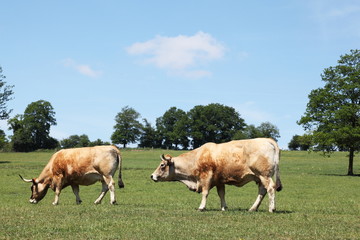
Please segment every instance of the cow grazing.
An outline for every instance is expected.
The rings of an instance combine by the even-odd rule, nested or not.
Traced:
[[[191,190],[202,194],[202,200],[198,210],[205,210],[207,197],[211,188],[216,187],[221,203],[221,210],[225,210],[227,207],[225,200],[225,184],[234,185],[240,187],[251,181],[255,181],[258,185],[258,197],[252,206],[248,211],[256,211],[267,192],[269,195],[269,212],[275,211],[275,191],[280,191],[282,187],[279,174],[279,164],[280,150],[275,140],[264,138],[248,140],[240,140],[219,144],[211,143],[207,143],[198,148],[177,157],[172,157],[169,155],[161,155],[161,163],[151,176],[151,179],[156,182],[161,181],[179,181],[185,184]],[[274,174],[276,178],[275,183],[272,178]]]
[[[95,147],[78,148],[61,150],[55,153],[51,158],[41,173],[38,178],[30,179],[25,179],[20,175],[21,179],[26,182],[31,182],[32,184],[31,188],[32,192],[30,203],[37,203],[44,198],[49,188],[50,187],[55,193],[55,199],[52,205],[57,205],[59,201],[59,196],[62,189],[70,185],[76,197],[76,203],[79,204],[82,202],[79,195],[79,185],[91,185],[98,181],[102,181],[102,191],[99,197],[95,200],[94,204],[99,204],[102,200],[108,190],[110,190],[110,204],[116,204],[115,193],[115,183],[113,177],[118,167],[119,170],[118,186],[123,189],[124,185],[121,176],[121,167],[122,161],[119,149],[114,146],[97,146]]]

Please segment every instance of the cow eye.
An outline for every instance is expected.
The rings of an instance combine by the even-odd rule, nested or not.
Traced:
[[[166,166],[166,164],[165,163],[161,163],[160,166],[161,168],[165,168]]]

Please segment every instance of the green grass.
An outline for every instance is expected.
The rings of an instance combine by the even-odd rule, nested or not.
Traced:
[[[159,163],[159,155],[166,152],[158,150],[146,151],[123,151],[123,177],[125,188],[116,190],[118,205],[114,206],[109,204],[108,193],[100,206],[93,204],[101,189],[101,183],[86,187],[79,187],[83,202],[80,206],[75,204],[75,197],[70,188],[64,189],[60,197],[60,206],[51,206],[55,194],[50,190],[45,198],[38,205],[33,205],[28,202],[30,195],[30,186],[20,180],[18,173],[28,178],[37,176],[50,158],[51,153],[0,153],[0,239],[177,239],[360,239],[360,177],[346,177],[347,161],[345,153],[336,153],[329,158],[324,158],[317,153],[295,152],[283,152],[280,163],[281,177],[284,187],[283,191],[277,193],[277,213],[268,213],[268,198],[266,197],[258,212],[250,213],[246,211],[253,203],[257,194],[257,186],[252,182],[242,188],[227,186],[226,197],[229,209],[221,213],[219,199],[214,188],[210,193],[206,212],[196,211],[201,199],[201,195],[191,192],[183,184],[174,182],[164,183],[155,183],[150,180],[150,175]],[[359,160],[358,156],[355,160],[355,173],[360,174]],[[169,151],[174,157],[182,152]]]

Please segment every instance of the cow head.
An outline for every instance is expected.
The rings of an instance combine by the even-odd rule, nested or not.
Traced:
[[[175,169],[174,164],[170,155],[162,155],[160,164],[157,168],[152,174],[151,177],[152,180],[156,182],[159,181],[171,181],[175,173]]]
[[[35,204],[37,203],[44,198],[48,190],[49,186],[49,185],[42,182],[40,182],[36,179],[25,179],[20,175],[19,175],[21,179],[25,182],[31,182],[32,184],[31,188],[32,194],[29,201],[31,201],[29,202]]]

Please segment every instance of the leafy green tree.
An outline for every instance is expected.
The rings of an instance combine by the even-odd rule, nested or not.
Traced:
[[[278,137],[279,139],[280,137],[279,129],[273,124],[269,122],[262,122],[257,128],[260,133],[260,137],[272,138],[277,141]]]
[[[196,106],[188,112],[189,120],[189,135],[192,140],[194,148],[198,147],[207,142],[211,142],[220,143],[230,141],[237,132],[244,129],[245,125],[244,120],[240,116],[238,112],[236,112],[234,108],[226,106],[219,104],[210,104],[205,106],[200,105]]]
[[[335,67],[326,68],[321,75],[322,79],[325,83],[325,86],[311,91],[305,114],[301,118],[297,123],[303,126],[305,130],[312,132],[313,142],[315,146],[315,150],[320,150],[330,152],[339,149],[345,149],[349,151],[348,170],[348,175],[354,175],[353,168],[354,156],[355,152],[360,150],[360,50],[351,50],[350,54],[346,54],[342,56]]]
[[[311,140],[312,139],[310,135],[305,134],[301,136],[299,135],[294,135],[290,142],[289,141],[288,148],[291,150],[299,150],[306,151],[310,149],[311,145],[312,145]]]
[[[104,145],[110,145],[110,143],[108,142],[104,142],[100,139],[98,139],[94,141],[90,141],[88,136],[85,134],[81,134],[83,135],[72,135],[60,141],[60,146],[65,149],[68,148],[73,148],[88,147]]]
[[[8,139],[7,141],[6,135],[4,131],[0,129],[0,149],[4,149],[7,144],[8,144]]]
[[[90,142],[88,146],[90,147],[95,146],[106,145],[110,145],[110,144],[109,142],[105,142],[100,139],[96,139],[98,140],[92,141]]]
[[[156,129],[152,127],[150,123],[146,120],[148,119],[143,119],[144,124],[143,125],[141,134],[140,139],[139,147],[147,148],[151,148],[156,147],[156,143],[157,133]]]
[[[184,149],[188,148],[189,144],[188,133],[188,117],[186,113],[182,110],[172,106],[169,110],[164,113],[164,115],[156,120],[156,126],[159,133],[163,138],[163,145],[162,143],[163,148],[174,149],[178,149],[180,144]]]
[[[300,150],[305,151],[309,150],[313,144],[312,141],[312,135],[308,134],[303,134],[305,135],[300,136],[299,140],[300,142]]]
[[[300,148],[300,136],[298,135],[294,135],[288,145],[288,148],[291,150],[299,150]]]
[[[142,124],[139,122],[140,114],[132,108],[126,106],[117,114],[115,119],[116,123],[114,127],[115,130],[111,137],[112,142],[115,144],[123,144],[123,147],[126,148],[126,145],[130,143],[135,143],[139,138],[141,134]]]
[[[28,105],[23,115],[17,115],[12,119],[9,120],[8,123],[13,132],[12,142],[14,151],[33,151],[39,149],[51,149],[56,148],[58,144],[57,140],[49,136],[50,132],[50,128],[52,125],[56,125],[55,113],[52,106],[49,102],[43,100],[39,100]]]
[[[90,141],[88,136],[84,134],[80,135],[72,135],[67,138],[60,141],[61,148],[65,148],[63,149],[69,148],[86,147],[90,146]]]
[[[0,67],[0,120],[4,120],[9,118],[9,114],[10,114],[12,110],[8,110],[6,104],[9,101],[13,99],[11,97],[13,94],[12,88],[15,86],[8,85],[7,86],[5,81],[4,81],[6,77],[2,73],[3,71],[1,65]]]
[[[265,137],[266,138],[272,138],[277,141],[278,138],[280,137],[279,130],[275,125],[269,122],[263,122],[265,123],[261,123],[257,128],[254,124],[247,125],[244,129],[239,131],[235,134],[233,138],[234,140],[239,139],[246,139],[261,138]]]
[[[237,131],[235,135],[233,136],[233,140],[250,139],[261,137],[262,137],[262,135],[258,128],[255,125],[251,124],[249,125],[247,125],[244,129]]]

